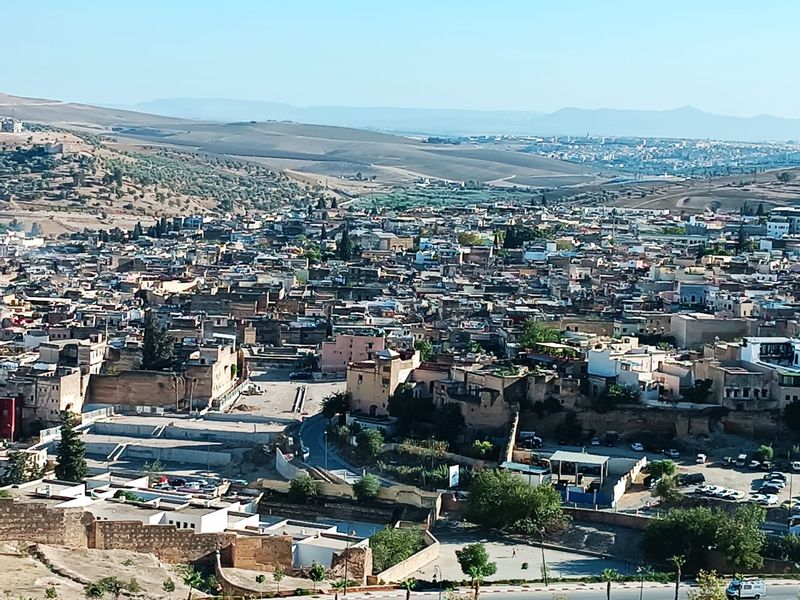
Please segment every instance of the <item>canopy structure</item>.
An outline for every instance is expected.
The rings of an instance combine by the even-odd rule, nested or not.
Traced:
[[[557,462],[558,464],[558,474],[560,480],[562,473],[562,464],[566,463],[575,465],[574,472],[577,477],[580,466],[600,466],[600,486],[608,473],[607,465],[609,458],[604,456],[582,452],[556,451],[550,458],[551,464]]]

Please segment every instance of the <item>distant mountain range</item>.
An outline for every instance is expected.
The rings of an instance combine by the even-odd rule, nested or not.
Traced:
[[[158,100],[120,108],[171,117],[227,122],[276,120],[372,129],[396,132],[436,135],[539,135],[665,137],[749,141],[777,141],[800,140],[800,119],[790,119],[766,115],[738,117],[716,115],[690,107],[661,111],[565,108],[552,113],[529,111],[493,111],[371,107],[316,106],[302,107],[272,102],[226,99],[175,98]]]

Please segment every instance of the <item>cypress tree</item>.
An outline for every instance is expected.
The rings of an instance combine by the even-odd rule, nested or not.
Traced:
[[[61,440],[58,448],[57,463],[55,470],[56,478],[63,481],[78,482],[87,478],[88,470],[85,458],[85,446],[75,428],[75,416],[68,411],[61,411]]]
[[[349,223],[345,221],[342,232],[342,234],[337,247],[337,254],[339,259],[343,261],[348,261],[351,259],[353,252],[353,246],[349,231]]]
[[[152,310],[147,310],[145,314],[144,339],[143,344],[141,370],[161,370],[171,365],[173,357],[173,349],[174,341],[171,335],[165,330],[158,326],[154,316]]]

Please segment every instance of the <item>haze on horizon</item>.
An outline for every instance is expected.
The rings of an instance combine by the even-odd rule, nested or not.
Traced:
[[[352,1],[299,0],[291,2],[228,1],[222,4],[208,0],[113,2],[94,0],[68,4],[49,0],[36,3],[13,2],[4,7],[4,43],[11,50],[3,63],[0,90],[12,94],[91,103],[129,105],[161,98],[232,98],[280,102],[302,106],[369,106],[494,110],[554,111],[567,106],[663,110],[688,105],[716,114],[746,116],[761,114],[800,118],[800,78],[793,76],[800,43],[794,28],[800,19],[800,3],[783,0],[758,5],[740,0],[591,2],[576,0],[554,2],[454,0]]]

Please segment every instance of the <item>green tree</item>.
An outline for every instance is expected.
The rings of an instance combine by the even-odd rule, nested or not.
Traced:
[[[349,222],[345,220],[342,230],[341,236],[337,244],[337,257],[343,261],[350,261],[353,255],[353,243],[351,237],[350,237]]]
[[[653,495],[661,500],[664,504],[670,504],[678,502],[682,497],[682,495],[678,489],[675,481],[673,477],[664,477],[658,480],[653,491]]]
[[[85,445],[75,427],[77,417],[68,411],[62,411],[60,417],[61,437],[57,453],[57,464],[55,468],[55,475],[58,480],[74,482],[81,482],[87,477],[88,471],[85,455]]]
[[[380,487],[380,482],[376,476],[368,473],[366,474],[353,485],[353,490],[357,499],[362,502],[371,500],[377,497]]]
[[[641,393],[639,387],[634,385],[613,384],[606,387],[604,391],[605,401],[611,405],[628,404],[634,404],[639,403]]]
[[[273,579],[276,584],[276,591],[279,595],[280,591],[280,582],[284,579],[286,572],[282,565],[276,564],[274,568],[273,575]]]
[[[417,582],[415,578],[408,578],[400,582],[400,586],[406,591],[406,600],[410,600],[411,592],[416,586]]]
[[[497,570],[497,566],[495,562],[490,562],[488,554],[484,545],[480,543],[474,543],[468,545],[461,549],[456,551],[456,556],[462,571],[466,575],[470,578],[475,600],[479,599],[480,585],[485,579],[495,574]]]
[[[602,582],[606,583],[606,592],[607,600],[610,600],[611,596],[611,586],[613,582],[620,580],[621,577],[620,572],[614,569],[607,568],[600,572],[600,578]]]
[[[762,528],[766,518],[766,511],[761,507],[750,504],[743,504],[737,508],[732,517],[722,519],[717,534],[717,546],[723,553],[731,566],[746,571],[755,571],[763,565],[762,551],[766,541],[766,535]]]
[[[292,480],[290,484],[289,495],[292,500],[299,503],[312,503],[316,501],[320,494],[320,483],[311,477],[305,470]]]
[[[326,574],[326,570],[324,566],[316,562],[312,562],[311,566],[309,568],[308,573],[308,577],[312,580],[314,592],[316,592],[316,588],[317,584],[323,581]]]
[[[476,246],[481,244],[482,238],[480,234],[473,232],[462,232],[457,235],[457,240],[460,246]]]
[[[710,571],[700,570],[697,575],[696,580],[696,586],[689,590],[687,595],[689,600],[727,600],[725,588],[726,588],[724,580],[718,576],[714,570]]]
[[[358,453],[366,460],[373,461],[381,454],[383,446],[384,440],[383,436],[380,431],[372,429],[365,429],[360,432],[356,439]]]
[[[674,596],[674,600],[679,600],[679,593],[680,583],[682,576],[682,569],[686,562],[686,557],[682,555],[674,555],[668,558],[668,562],[674,566],[676,571],[675,588]]]
[[[337,415],[345,413],[349,410],[349,395],[345,392],[335,392],[322,399],[322,414],[325,418],[330,419]]]
[[[152,485],[164,471],[164,466],[159,459],[153,459],[155,460],[144,462],[143,469],[146,474],[148,478],[148,485]]]
[[[185,566],[181,573],[184,584],[189,587],[188,599],[191,600],[192,596],[192,590],[195,589],[200,590],[203,586],[205,582],[202,574],[192,567],[190,566]]]
[[[528,319],[523,326],[523,331],[519,341],[522,346],[527,349],[531,349],[540,343],[557,343],[561,341],[561,332],[557,329],[545,325],[540,322],[533,319]]]
[[[676,475],[677,471],[677,466],[675,462],[666,458],[665,460],[655,460],[650,463],[650,473],[654,479],[657,479],[665,477],[672,477]]]
[[[36,479],[41,475],[40,471],[32,467],[31,456],[25,453],[18,451],[9,452],[5,471],[0,481],[0,485],[15,485],[27,482]]]
[[[472,522],[494,528],[535,534],[546,533],[560,529],[567,521],[562,511],[560,494],[550,485],[531,486],[518,477],[507,471],[486,469],[475,474],[470,490],[467,515]]]
[[[414,349],[420,351],[420,357],[422,361],[426,362],[430,361],[433,356],[434,352],[433,346],[431,342],[425,339],[415,341],[414,345]]]
[[[760,555],[765,539],[762,527],[766,514],[763,508],[751,505],[741,505],[731,514],[724,511],[702,507],[683,509],[672,509],[664,516],[651,521],[645,531],[644,542],[645,551],[653,558],[660,561],[667,560],[671,556],[678,555],[685,556],[686,564],[693,568],[697,568],[702,565],[703,554],[709,549],[716,549],[722,552],[733,567],[751,570],[760,566],[762,559]]]
[[[380,572],[405,560],[426,547],[423,533],[420,529],[413,527],[388,527],[371,536],[368,543],[372,549],[374,571]]]
[[[760,458],[758,459],[764,461],[768,460],[772,460],[774,456],[774,450],[771,445],[761,445],[756,452],[756,455]]]
[[[174,340],[168,332],[157,324],[153,311],[148,309],[145,314],[144,335],[141,368],[143,370],[161,370],[170,366],[173,361],[173,352]]]
[[[490,454],[494,447],[491,441],[474,440],[472,447],[472,454],[478,458],[483,458]]]

